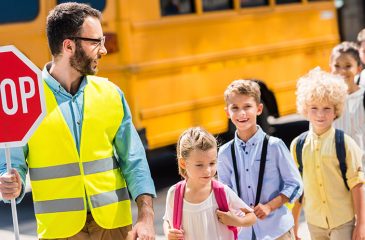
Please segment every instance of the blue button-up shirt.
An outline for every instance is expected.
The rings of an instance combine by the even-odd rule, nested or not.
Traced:
[[[115,86],[120,94],[124,115],[123,119],[117,132],[113,143],[121,171],[127,183],[128,189],[134,201],[140,194],[149,194],[156,198],[155,186],[151,177],[143,145],[135,128],[132,122],[130,110],[123,93],[117,86]],[[46,83],[51,89],[62,112],[65,120],[74,139],[75,146],[79,152],[83,119],[84,89],[88,83],[86,77],[84,77],[76,94],[72,95],[65,90],[49,73],[46,65],[42,72],[42,76]],[[12,168],[17,169],[23,181],[23,190],[25,185],[25,179],[28,169],[26,161],[29,149],[27,144],[24,146],[11,149]],[[6,164],[5,153],[4,149],[0,149],[0,175],[7,173]],[[24,195],[24,190],[18,198],[16,202],[20,202]]]
[[[300,196],[302,192],[302,183],[300,175],[291,156],[289,151],[283,141],[274,137],[270,137],[268,145],[265,170],[260,200],[260,203],[265,204],[281,194],[285,195],[292,202]],[[243,201],[252,207],[254,207],[257,188],[261,154],[265,132],[258,126],[257,132],[246,142],[242,141],[235,133],[234,144],[240,187]],[[264,240],[275,239],[281,236],[293,227],[294,221],[291,213],[284,205],[269,214],[264,220],[258,219],[257,223],[252,227],[257,239]],[[237,193],[236,183],[232,161],[231,148],[232,140],[221,147],[218,154],[218,179],[230,187]],[[252,228],[242,228],[238,238],[248,240],[255,239],[252,235]]]

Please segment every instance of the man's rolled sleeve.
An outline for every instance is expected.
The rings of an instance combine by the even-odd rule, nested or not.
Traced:
[[[118,130],[114,141],[114,145],[117,153],[121,171],[126,181],[128,189],[134,201],[140,194],[147,194],[156,197],[156,193],[153,181],[150,172],[144,148],[139,136],[132,122],[131,114],[127,103],[122,92],[118,89],[121,95],[122,105],[123,103],[124,116],[121,125]]]

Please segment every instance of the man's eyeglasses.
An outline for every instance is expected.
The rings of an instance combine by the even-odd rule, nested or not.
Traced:
[[[70,37],[70,39],[77,40],[87,41],[97,43],[98,46],[105,46],[105,36],[104,36],[100,38],[93,38],[79,37],[73,36],[75,37]]]

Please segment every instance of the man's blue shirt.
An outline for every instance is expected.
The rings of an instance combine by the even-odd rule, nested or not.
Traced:
[[[291,156],[289,151],[284,143],[279,139],[274,137],[270,137],[268,145],[265,170],[260,200],[260,203],[265,204],[281,194],[285,195],[292,202],[300,196],[302,192],[302,183],[300,175]],[[253,208],[255,202],[263,141],[265,134],[259,126],[257,132],[246,143],[237,137],[237,132],[234,139],[234,143],[241,193],[241,199]],[[263,220],[258,219],[253,228],[257,239],[267,240],[272,239],[276,239],[291,229],[294,224],[293,218],[291,212],[284,206],[280,207],[271,213]],[[218,176],[219,180],[226,184],[237,193],[237,190],[232,160],[231,149],[232,140],[221,147],[218,154]],[[239,239],[252,240],[252,227],[248,228],[242,228],[239,235]]]
[[[117,86],[115,86],[120,94],[124,113],[124,116],[115,137],[113,144],[119,165],[127,184],[128,189],[134,201],[140,194],[148,194],[156,198],[155,186],[151,177],[143,145],[135,128],[132,122],[131,113],[123,93]],[[50,88],[54,95],[65,120],[73,137],[76,147],[79,152],[83,118],[84,94],[84,90],[87,84],[86,76],[83,78],[77,92],[73,95],[67,92],[49,73],[47,69],[47,63],[42,72],[42,78]],[[11,149],[12,168],[16,168],[21,176],[23,183],[25,183],[25,179],[28,169],[26,161],[29,149],[27,144],[24,146]],[[7,172],[6,166],[5,153],[4,149],[0,149],[0,176]],[[18,198],[16,202],[20,202],[24,195],[24,190]]]

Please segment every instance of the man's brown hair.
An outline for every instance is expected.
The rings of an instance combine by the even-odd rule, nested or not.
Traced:
[[[47,17],[47,25],[46,27],[49,46],[52,55],[56,56],[61,53],[61,47],[64,40],[72,37],[79,36],[83,24],[85,19],[90,16],[96,18],[101,19],[101,12],[85,4],[78,3],[72,2],[57,5],[54,9],[50,11]]]

